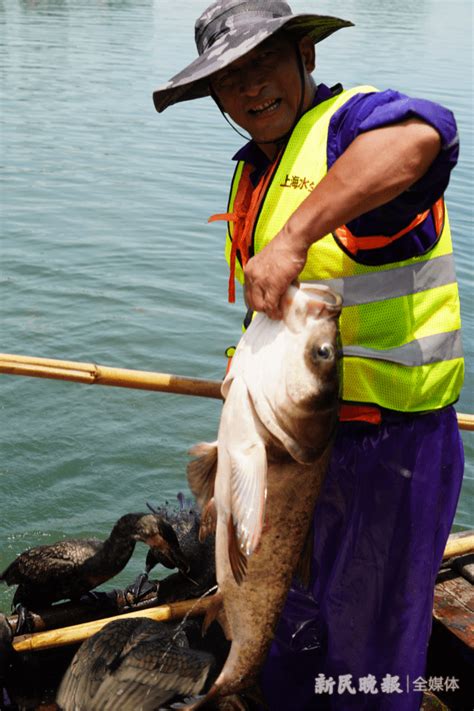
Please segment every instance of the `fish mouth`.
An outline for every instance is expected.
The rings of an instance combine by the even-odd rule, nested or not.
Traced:
[[[319,284],[303,285],[302,283],[301,287],[304,292],[310,299],[310,311],[312,311],[311,304],[311,300],[316,308],[319,304],[318,308],[323,311],[327,317],[336,318],[340,313],[342,308],[343,300],[341,295],[333,290],[328,286],[324,284]]]
[[[334,291],[328,286],[324,284],[312,284],[310,285],[302,284],[300,285],[304,292],[306,294],[311,298],[319,299],[329,306],[337,308],[342,306],[342,296],[338,293]]]
[[[278,99],[268,99],[253,107],[248,109],[247,112],[253,117],[258,117],[270,115],[276,111],[280,107],[282,99],[276,98]]]

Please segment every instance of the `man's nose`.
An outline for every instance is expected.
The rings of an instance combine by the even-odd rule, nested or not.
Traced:
[[[266,78],[265,73],[261,68],[255,67],[247,67],[249,68],[242,69],[240,73],[240,83],[239,88],[241,93],[251,96],[257,96],[266,83]]]

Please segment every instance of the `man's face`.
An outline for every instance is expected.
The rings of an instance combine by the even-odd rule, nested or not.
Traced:
[[[283,136],[292,128],[300,104],[302,88],[294,42],[281,36],[269,39],[215,75],[212,80],[211,85],[224,110],[239,126],[248,131],[256,143],[273,141]],[[315,88],[309,75],[314,68],[314,45],[310,38],[304,37],[299,43],[304,69],[304,94],[303,111],[310,107]]]

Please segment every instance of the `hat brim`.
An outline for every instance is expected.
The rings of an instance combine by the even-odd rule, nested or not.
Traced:
[[[231,29],[219,38],[195,60],[153,93],[153,99],[156,110],[160,113],[173,104],[204,97],[210,94],[209,80],[212,75],[226,67],[253,49],[280,30],[284,30],[298,36],[309,35],[315,44],[323,40],[341,28],[353,26],[352,22],[335,17],[310,14],[300,14],[272,19],[263,19],[256,25],[241,25]]]

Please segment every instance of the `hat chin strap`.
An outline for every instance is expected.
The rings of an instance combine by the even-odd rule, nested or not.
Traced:
[[[265,141],[258,141],[259,145],[275,144],[278,146],[285,144],[291,135],[298,122],[302,115],[305,92],[305,84],[304,67],[302,58],[298,43],[295,41],[294,45],[297,61],[300,80],[301,94],[299,103],[292,126],[285,134],[277,138]],[[216,94],[211,87],[210,93],[220,112],[226,121],[237,134],[248,141],[253,140],[251,136],[247,136],[238,129],[229,119]]]

